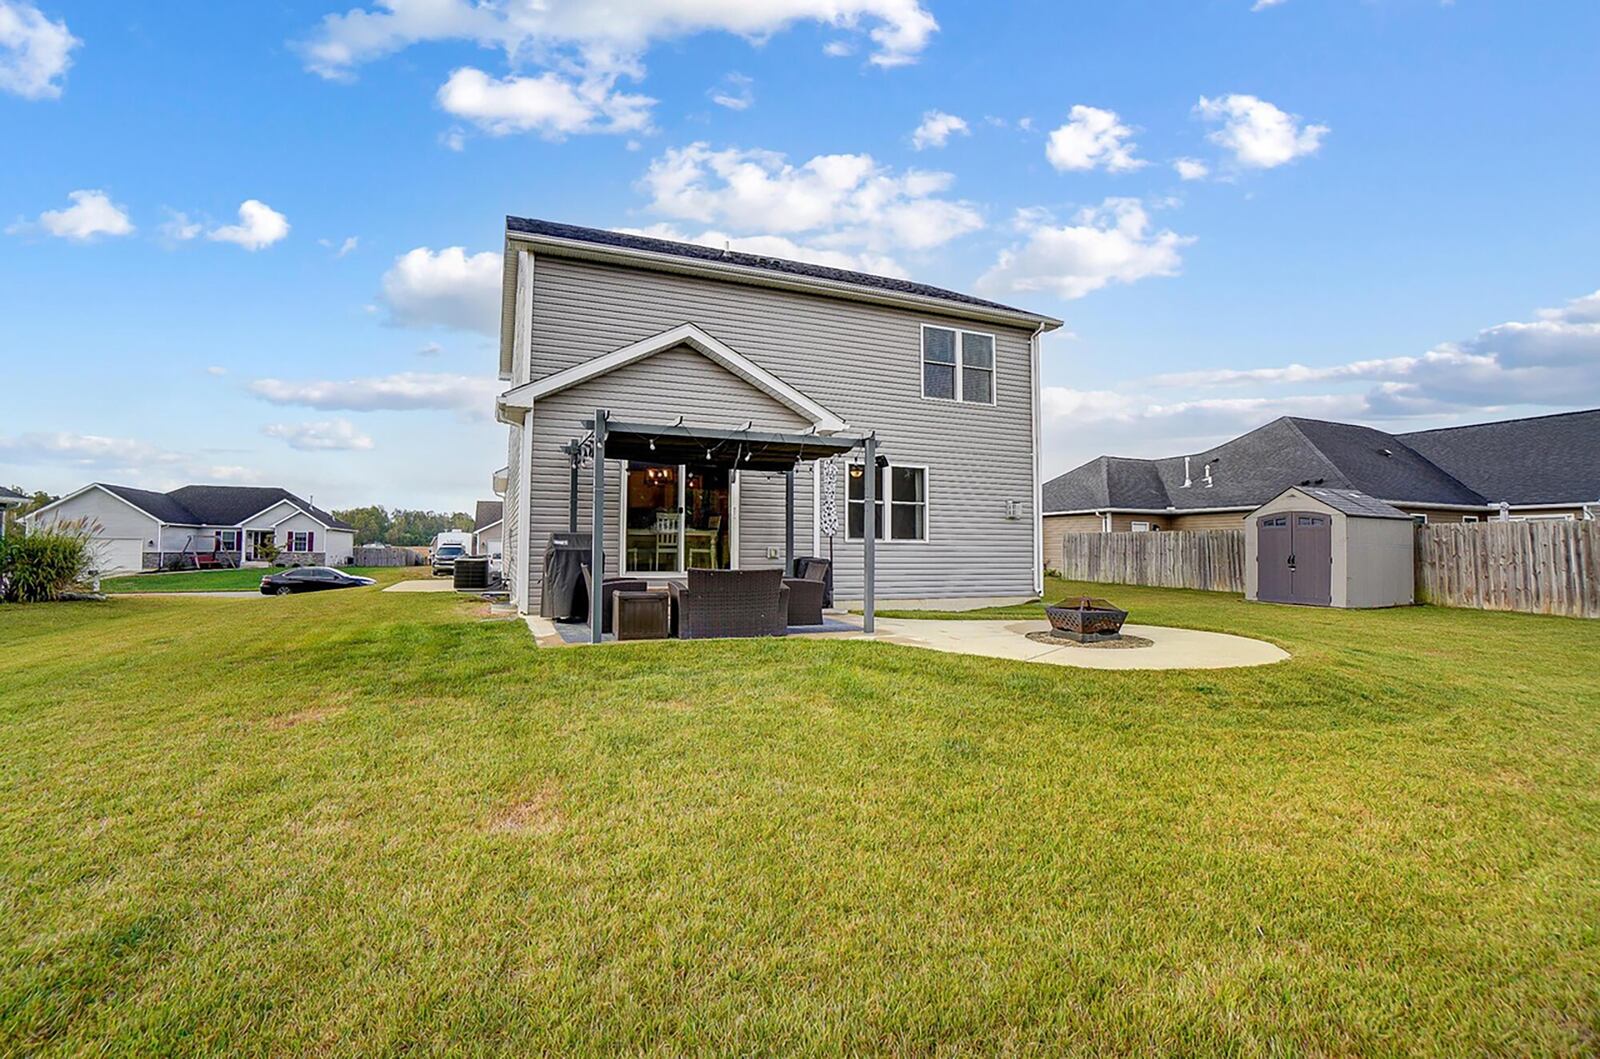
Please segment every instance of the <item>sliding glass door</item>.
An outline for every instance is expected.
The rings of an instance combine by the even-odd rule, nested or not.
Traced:
[[[623,567],[626,574],[680,574],[690,568],[730,569],[732,528],[730,472],[723,468],[630,462],[623,483],[624,518]]]

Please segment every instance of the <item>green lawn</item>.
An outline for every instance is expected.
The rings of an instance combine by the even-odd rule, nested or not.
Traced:
[[[451,595],[344,592],[261,600],[147,598],[0,610],[0,1054],[307,1053],[696,1054],[1596,1054],[1600,1029],[1600,622],[1430,609],[1361,613],[1260,606],[1198,593],[1094,586],[1134,610],[1135,619],[1267,636],[1295,654],[1287,664],[1236,671],[1125,673],[1033,666],[844,640],[695,642],[539,651],[522,623],[484,620],[480,605]]]
[[[262,576],[274,570],[261,568],[242,568],[172,573],[145,573],[106,579],[102,581],[102,590],[108,593],[181,592],[208,592],[258,590]],[[419,572],[428,572],[424,567],[401,568],[353,567],[339,568],[357,576],[377,577],[381,574],[391,574],[399,570],[410,571],[413,576]]]

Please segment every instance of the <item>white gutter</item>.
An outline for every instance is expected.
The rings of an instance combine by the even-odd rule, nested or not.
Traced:
[[[1156,515],[1172,517],[1194,514],[1206,514],[1240,512],[1248,512],[1261,505],[1248,506],[1218,507],[1177,509],[1169,508],[1151,509],[1135,508],[1084,509],[1044,512],[1043,517],[1082,515],[1092,515],[1098,517],[1115,513],[1120,514]]]

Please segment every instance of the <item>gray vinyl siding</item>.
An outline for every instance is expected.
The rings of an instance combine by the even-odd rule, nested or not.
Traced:
[[[528,607],[537,607],[543,545],[550,533],[566,529],[568,518],[569,464],[559,447],[585,433],[580,423],[605,407],[616,421],[661,422],[665,416],[683,414],[690,423],[732,428],[752,420],[755,430],[790,431],[803,429],[810,424],[791,409],[690,349],[669,350],[576,386],[538,402],[533,412],[532,557],[534,565],[527,596]],[[770,490],[765,474],[740,476],[739,556],[741,568],[782,565],[765,558],[764,548],[770,543],[783,546],[783,497],[781,477],[777,484],[776,533],[771,529]],[[608,573],[620,571],[621,536],[620,481],[625,464],[607,460],[606,506]],[[592,469],[580,475],[580,530],[588,531],[591,515]],[[809,503],[796,544],[810,550]],[[752,494],[760,515],[745,517],[744,496]],[[664,412],[664,399],[676,410]],[[763,549],[757,562],[755,548]]]
[[[877,592],[881,599],[944,596],[1024,595],[1033,592],[1033,394],[1029,331],[905,309],[539,254],[534,272],[531,378],[535,380],[684,323],[693,323],[845,420],[851,432],[877,431],[882,453],[892,462],[927,467],[927,542],[879,542]],[[627,383],[614,392],[604,377],[540,402],[535,409],[533,541],[565,526],[567,475],[556,447],[577,434],[576,421],[604,404],[618,417],[662,421],[682,413],[695,425],[735,426],[753,416],[744,409],[758,391],[728,372],[729,388],[704,391],[698,377],[657,371],[648,390]],[[995,335],[995,406],[924,400],[921,395],[921,325],[958,326]],[[767,541],[782,546],[782,481],[754,483],[740,483],[740,563],[765,563]],[[839,598],[860,598],[860,542],[833,541]],[[797,482],[797,550],[804,555],[812,550],[811,480],[804,466]],[[677,351],[650,359],[681,368],[693,352]],[[1006,501],[1018,502],[1018,518],[1005,518]],[[791,412],[790,426],[809,425]]]

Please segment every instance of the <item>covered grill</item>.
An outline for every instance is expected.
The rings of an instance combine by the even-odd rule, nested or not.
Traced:
[[[1046,608],[1046,614],[1056,634],[1083,643],[1120,639],[1122,627],[1128,615],[1126,611],[1119,609],[1103,598],[1082,597],[1075,603],[1065,601]]]
[[[587,619],[589,603],[582,572],[591,560],[593,538],[590,533],[558,532],[550,535],[544,556],[542,589],[540,599],[540,616],[558,620],[579,621]]]

